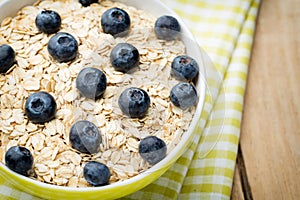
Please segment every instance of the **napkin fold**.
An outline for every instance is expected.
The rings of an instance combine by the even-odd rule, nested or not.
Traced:
[[[200,122],[195,130],[197,136],[190,147],[180,159],[161,177],[155,182],[143,189],[122,199],[196,199],[209,199],[213,200],[222,199],[230,199],[239,139],[245,89],[249,62],[253,40],[256,19],[260,0],[161,0],[178,13],[193,33],[202,49],[206,52],[210,60],[206,60],[207,80],[207,91],[205,103]]]
[[[230,199],[232,185],[240,133],[240,128],[243,106],[243,102],[249,62],[258,8],[261,0],[161,0],[178,13],[193,33],[199,44],[204,55],[207,73],[207,80],[206,84],[207,90],[206,98],[204,108],[198,125],[195,130],[196,135],[190,147],[166,173],[161,176],[158,180],[141,190],[121,199],[123,200],[144,199],[210,199],[214,200],[219,199]],[[6,200],[10,199],[33,200],[40,200],[40,198],[35,197],[18,190],[8,183],[2,178],[0,178],[0,199]]]

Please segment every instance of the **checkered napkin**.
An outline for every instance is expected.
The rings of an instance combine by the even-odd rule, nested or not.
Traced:
[[[176,11],[182,18],[197,39],[200,46],[208,55],[213,65],[207,60],[207,90],[206,101],[199,125],[196,129],[197,136],[188,150],[166,173],[155,182],[142,190],[122,199],[209,199],[213,200],[224,199],[230,199],[232,185],[240,131],[244,94],[250,55],[258,7],[261,0],[164,0],[162,1]]]
[[[200,46],[210,59],[205,59],[207,74],[207,91],[204,109],[201,116],[200,122],[195,130],[196,136],[192,144],[182,157],[162,176],[155,182],[145,188],[122,199],[125,200],[141,199],[145,200],[150,199],[210,199],[214,200],[219,199],[230,199],[233,178],[239,138],[245,87],[257,12],[259,6],[260,0],[161,0],[179,14],[195,36]],[[39,200],[39,199],[23,192],[17,190],[0,177],[0,199],[6,199]]]

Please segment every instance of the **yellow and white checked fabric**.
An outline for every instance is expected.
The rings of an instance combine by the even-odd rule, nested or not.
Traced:
[[[189,199],[209,199],[213,200],[224,199],[230,199],[232,185],[240,131],[244,94],[247,76],[248,66],[253,38],[256,18],[260,0],[162,0],[179,14],[191,30],[198,41],[199,44],[209,56],[215,68],[208,64],[208,70],[207,87],[208,91],[204,108],[199,125],[196,129],[197,135],[192,144],[184,155],[161,177],[155,182],[142,190],[121,199],[141,199],[145,200],[150,199],[180,199],[184,200]],[[38,200],[40,199],[17,190],[0,179],[0,199],[7,199]]]
[[[143,189],[123,199],[209,199],[213,200],[226,199],[230,199],[236,158],[239,140],[244,94],[247,76],[248,67],[256,20],[260,0],[162,0],[168,5],[176,11],[182,18],[191,30],[201,46],[209,56],[219,74],[219,80],[216,80],[216,75],[208,64],[208,71],[207,84],[208,92],[206,101],[199,126],[195,131],[197,131],[198,136],[185,154],[176,162],[174,166],[154,183]],[[217,92],[219,88],[219,95]]]

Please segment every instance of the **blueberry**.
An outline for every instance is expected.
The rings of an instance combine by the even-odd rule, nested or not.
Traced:
[[[56,12],[52,10],[42,10],[37,16],[35,20],[35,23],[37,27],[39,30],[40,31],[47,34],[51,34],[56,32],[60,29],[61,23],[61,19],[60,15]]]
[[[156,164],[157,163],[166,157],[167,149],[165,142],[161,139],[155,136],[148,136],[141,140],[139,144],[139,153],[142,158],[147,162],[152,165]]]
[[[87,68],[82,69],[79,73],[76,79],[76,86],[80,93],[84,96],[88,98],[96,100],[97,99],[105,92],[107,80],[105,74],[100,70],[96,68],[87,67]]]
[[[59,62],[67,62],[72,60],[77,56],[78,48],[78,43],[74,37],[70,34],[64,32],[60,32],[51,37],[48,43],[48,51],[51,56],[56,60]]]
[[[180,25],[177,20],[177,19],[171,16],[170,16],[165,15],[158,18],[155,23],[155,28],[154,26],[155,33],[158,39],[166,40],[168,41],[176,39],[181,29]]]
[[[185,55],[180,55],[182,56],[177,56],[173,61],[171,66],[172,70],[172,74],[177,78],[181,80],[187,80],[189,81],[194,79],[197,75],[199,71],[199,68],[197,63],[194,59],[190,57]]]
[[[133,87],[124,90],[121,94],[118,100],[118,103],[120,108],[123,113],[131,117],[132,118],[138,118],[143,117],[146,113],[150,105],[150,98],[146,91],[143,90],[139,88]]]
[[[6,73],[15,63],[15,53],[14,49],[10,46],[6,44],[4,44],[0,46],[0,73]]]
[[[128,32],[130,27],[131,22],[130,17],[127,12],[119,8],[115,8],[117,7],[106,10],[101,17],[101,25],[104,32],[105,33],[110,34],[114,36],[122,36],[127,35]]]
[[[43,92],[38,92],[31,94],[27,99],[25,103],[25,113],[30,121],[34,122],[35,123],[43,123],[47,122],[51,120],[55,117],[57,105],[54,98],[49,93]]]
[[[112,65],[117,71],[126,72],[127,72],[132,69],[139,65],[139,62],[140,58],[138,50],[132,45],[127,43],[118,43],[112,50],[110,56],[110,60]]]
[[[25,176],[28,176],[28,172],[32,169],[33,163],[33,157],[31,153],[27,148],[19,146],[12,146],[14,147],[10,147],[5,154],[5,162],[7,166],[7,167],[16,172]]]
[[[91,154],[96,153],[99,151],[100,145],[102,142],[102,138],[98,129],[96,125],[89,121],[83,120],[76,122],[71,128],[69,138],[70,143],[74,149],[78,150],[82,153],[86,153]]]
[[[94,3],[98,3],[98,0],[79,0],[79,3],[83,5],[82,6],[86,7],[89,6]]]
[[[89,184],[93,186],[103,186],[108,184],[109,182],[110,176],[110,172],[109,168],[105,165],[101,163],[94,161],[89,161],[84,167],[83,171],[84,177]]]
[[[184,110],[194,105],[197,100],[197,93],[195,88],[192,84],[184,82],[176,85],[171,89],[170,95],[170,99],[173,104],[178,107]]]

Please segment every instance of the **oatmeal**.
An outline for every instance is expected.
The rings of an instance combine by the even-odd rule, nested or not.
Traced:
[[[39,1],[32,6],[25,7],[19,11],[15,17],[3,20],[0,29],[0,44],[10,44],[16,52],[16,64],[7,74],[0,74],[0,137],[1,141],[0,152],[0,158],[4,164],[4,154],[10,147],[18,145],[28,148],[34,157],[33,169],[30,177],[50,184],[74,187],[85,187],[89,186],[83,175],[83,168],[88,161],[97,161],[105,164],[110,169],[111,175],[109,183],[125,180],[134,176],[150,168],[149,164],[142,159],[138,152],[139,141],[148,136],[156,136],[162,139],[166,144],[168,153],[178,144],[182,135],[188,128],[196,107],[194,106],[187,110],[182,110],[170,103],[170,89],[180,82],[171,76],[171,64],[175,57],[185,53],[185,45],[179,40],[166,41],[158,40],[153,29],[156,18],[144,12],[120,3],[105,1],[84,8],[77,0],[47,0]],[[44,9],[55,10],[61,17],[61,27],[59,31],[68,33],[75,37],[78,43],[78,55],[73,61],[62,63],[56,62],[49,54],[47,50],[47,44],[53,34],[45,34],[40,32],[35,25],[35,19],[38,13]],[[100,131],[102,139],[99,152],[91,155],[79,152],[72,148],[69,141],[69,135],[72,125],[79,120],[87,120],[95,124]],[[24,112],[24,105],[26,100],[31,94],[40,91],[45,91],[53,96],[57,105],[57,109],[55,118],[43,124],[37,124],[30,122]],[[103,96],[95,101],[81,96],[76,87],[76,78],[81,69],[91,67],[100,69],[107,76],[107,86]],[[142,118],[131,118],[123,114],[118,105],[118,98],[123,90],[130,87],[139,87],[149,94],[151,101],[147,114]],[[123,37],[113,37],[112,35],[103,33],[100,23],[101,16],[108,8],[116,7],[126,10],[132,19],[129,34]],[[128,73],[118,72],[110,65],[110,52],[117,44],[126,42],[134,45],[139,51],[140,59],[138,68]]]

